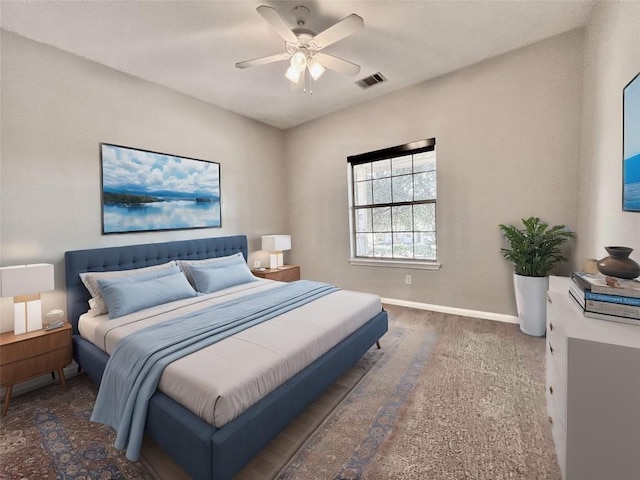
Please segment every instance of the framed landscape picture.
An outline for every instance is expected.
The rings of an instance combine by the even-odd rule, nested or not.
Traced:
[[[623,91],[623,211],[640,212],[640,72],[626,85]]]
[[[102,192],[102,234],[221,227],[220,181],[220,163],[109,144],[101,142]]]

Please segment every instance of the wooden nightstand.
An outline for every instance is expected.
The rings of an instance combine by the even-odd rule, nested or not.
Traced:
[[[40,330],[18,335],[11,332],[0,334],[0,386],[6,386],[5,402],[2,411],[2,416],[6,415],[9,407],[13,385],[54,371],[58,373],[62,385],[66,390],[66,383],[63,368],[72,362],[72,333],[70,323],[65,323],[63,327],[48,331]]]
[[[253,270],[253,274],[257,277],[266,279],[286,282],[290,282],[300,280],[300,266],[294,265],[285,265],[279,269],[266,269],[261,271],[256,269]]]

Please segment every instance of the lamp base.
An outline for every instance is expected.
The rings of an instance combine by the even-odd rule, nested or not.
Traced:
[[[278,265],[277,255],[275,254],[270,254],[270,261],[269,268],[272,269],[277,269]]]
[[[14,297],[14,334],[18,335],[42,329],[42,307],[40,294],[33,295],[19,296]]]

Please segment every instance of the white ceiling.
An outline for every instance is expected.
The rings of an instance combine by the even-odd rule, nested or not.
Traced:
[[[279,128],[289,128],[333,112],[426,80],[583,25],[590,14],[594,1],[542,1],[538,0],[486,1],[324,1],[320,0],[270,1],[11,1],[1,0],[0,15],[2,28],[172,89]],[[351,13],[356,13],[364,19],[365,29],[326,48],[325,52],[360,65],[361,73],[353,79],[328,70],[313,86],[313,95],[293,92],[284,76],[288,63],[282,62],[242,70],[235,68],[235,62],[284,52],[284,42],[255,10],[261,4],[273,6],[294,28],[291,10],[295,5],[304,5],[312,12],[305,26],[318,33]],[[380,71],[389,81],[364,91],[354,81]]]

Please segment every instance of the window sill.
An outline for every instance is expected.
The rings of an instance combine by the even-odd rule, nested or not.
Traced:
[[[410,260],[406,261],[393,259],[358,258],[351,258],[348,260],[351,265],[358,266],[374,266],[379,267],[402,268],[433,270],[440,270],[441,264],[437,262],[427,261],[418,261]]]

